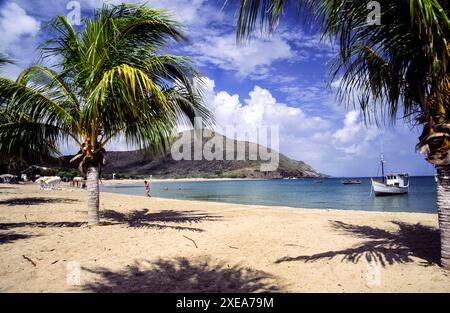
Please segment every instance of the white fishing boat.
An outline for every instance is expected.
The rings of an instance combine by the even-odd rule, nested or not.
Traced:
[[[409,189],[409,177],[407,173],[391,173],[386,175],[383,181],[379,181],[372,179],[372,188],[374,192],[375,196],[383,196],[404,194],[408,193]]]
[[[409,177],[408,173],[389,173],[385,176],[384,169],[384,164],[385,162],[383,158],[383,152],[381,155],[381,165],[382,175],[381,180],[371,179],[372,185],[372,189],[376,197],[377,196],[384,196],[405,194],[409,192]]]

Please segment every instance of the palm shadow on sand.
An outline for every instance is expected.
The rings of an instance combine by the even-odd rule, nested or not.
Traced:
[[[195,211],[177,211],[169,210],[152,213],[148,213],[149,209],[142,209],[124,213],[111,210],[102,210],[100,213],[101,217],[111,222],[122,223],[127,224],[129,227],[140,228],[172,229],[199,232],[203,232],[203,229],[189,226],[174,225],[164,224],[166,223],[179,224],[183,223],[186,224],[199,223],[203,221],[211,221],[220,219],[221,216],[207,214]],[[45,228],[62,227],[64,228],[79,227],[87,225],[87,222],[71,222],[67,221],[57,222],[51,222],[36,221],[32,222],[0,223],[0,230],[7,230],[16,228],[29,227]]]
[[[250,269],[237,265],[232,266],[225,263],[213,263],[207,258],[199,262],[193,262],[183,257],[167,260],[160,259],[154,262],[145,261],[140,263],[136,263],[118,271],[112,271],[106,268],[82,269],[98,276],[98,280],[86,284],[81,288],[85,291],[98,292],[134,292],[157,293],[201,292],[219,293],[254,292],[277,292],[282,291],[276,286],[274,277],[264,272]]]
[[[68,203],[72,203],[79,202],[79,200],[72,199],[66,198],[58,198],[36,197],[22,197],[18,198],[12,198],[0,201],[0,205],[17,206],[48,204]],[[67,221],[55,222],[35,221],[33,222],[26,222],[4,223],[0,223],[0,230],[7,230],[16,228],[27,227],[47,228],[56,227],[80,227],[88,223],[82,222],[71,222]]]
[[[85,222],[72,222],[64,221],[62,222],[28,222],[6,223],[0,223],[0,230],[7,230],[17,228],[28,227],[45,228],[49,228],[60,227],[65,228],[80,227],[88,224]]]
[[[25,239],[32,237],[35,237],[35,235],[22,234],[18,233],[10,232],[6,232],[8,233],[0,233],[0,245],[3,244],[10,243],[18,240]]]
[[[203,221],[212,221],[220,219],[222,216],[212,215],[196,211],[182,211],[166,210],[149,214],[149,209],[142,209],[125,213],[112,210],[104,210],[100,212],[101,217],[114,222],[124,223],[133,228],[153,228],[162,229],[166,228],[180,230],[186,230],[190,231],[203,232],[203,229],[188,226],[172,225],[165,224],[165,223],[186,224],[199,223]]]
[[[390,221],[400,228],[393,232],[374,227],[348,224],[340,221],[332,221],[331,225],[335,230],[363,239],[368,239],[361,243],[347,249],[326,252],[310,255],[302,255],[294,257],[284,257],[278,260],[274,263],[279,263],[296,261],[311,262],[317,261],[323,259],[332,259],[336,257],[342,257],[341,261],[357,263],[364,257],[367,261],[379,263],[384,267],[388,264],[392,265],[396,263],[406,263],[414,261],[412,257],[416,257],[423,260],[422,265],[426,265],[439,264],[440,256],[440,235],[438,229],[420,224],[412,224],[396,221]]]
[[[16,206],[19,205],[38,205],[42,204],[59,203],[69,203],[80,202],[77,200],[66,198],[58,198],[36,197],[22,197],[20,198],[12,198],[0,201],[0,205]]]

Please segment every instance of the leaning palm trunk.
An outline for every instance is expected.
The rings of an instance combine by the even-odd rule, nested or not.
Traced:
[[[441,86],[434,91],[430,96],[426,98],[426,107],[430,108],[428,112],[419,117],[419,121],[425,122],[423,132],[419,139],[418,150],[425,155],[427,160],[437,168],[437,206],[439,221],[441,248],[441,264],[445,269],[450,269],[450,115],[448,111],[448,105],[450,102],[450,76],[446,75]]]
[[[437,166],[437,176],[438,180],[437,185],[437,205],[439,220],[440,235],[441,245],[441,264],[445,269],[450,269],[450,165],[444,165],[442,166]]]
[[[87,185],[88,199],[87,203],[88,215],[88,225],[95,225],[99,224],[99,166],[90,166],[87,170]]]

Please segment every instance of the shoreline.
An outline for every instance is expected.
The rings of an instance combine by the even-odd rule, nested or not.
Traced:
[[[201,200],[185,199],[169,198],[153,196],[151,198],[155,199],[164,200],[184,202],[192,202],[196,203],[217,205],[218,204],[226,204],[240,206],[238,205],[245,206],[251,208],[272,209],[291,210],[305,210],[318,212],[322,211],[333,212],[344,212],[365,213],[388,214],[393,214],[395,215],[399,214],[436,215],[437,217],[437,212],[432,213],[430,212],[424,212],[390,211],[384,211],[348,209],[325,208],[303,207],[295,207],[278,205],[260,204],[249,204],[233,202],[217,201]],[[100,192],[100,198],[102,194],[107,194],[127,196],[141,198],[141,197],[146,199],[146,195],[134,195],[122,193],[116,192],[118,193],[103,191]]]
[[[86,193],[82,190],[67,188],[55,191],[40,190],[38,185],[0,185],[0,291],[6,292],[258,292],[450,292],[450,273],[437,266],[438,252],[437,214],[309,209],[185,200],[103,193],[100,199],[101,226],[90,227],[86,225]],[[67,284],[68,267],[74,262],[81,265],[80,284]],[[373,265],[379,269],[380,283],[373,283],[369,279]],[[31,264],[23,255],[33,261],[36,265]]]
[[[264,180],[268,179],[250,178],[152,178],[151,177],[151,182],[195,182],[206,181],[204,182],[211,181],[239,181],[246,180],[244,181]],[[149,177],[141,179],[118,179],[114,180],[110,179],[106,180],[101,180],[101,184],[108,185],[115,185],[135,183],[141,183],[145,180],[149,180],[150,178]]]
[[[237,205],[256,206],[261,206],[271,208],[276,207],[280,208],[284,208],[306,210],[314,210],[343,211],[348,212],[352,211],[359,212],[378,212],[386,214],[392,213],[423,214],[429,214],[433,215],[437,214],[437,211],[432,212],[410,211],[389,211],[373,210],[355,209],[353,208],[349,209],[326,207],[321,208],[317,207],[301,207],[278,204],[263,204],[265,203],[257,204],[241,203],[237,202],[221,201],[200,200],[190,199],[185,199],[166,197],[158,197],[162,199],[167,199],[185,201],[193,201],[206,202],[221,203]],[[174,180],[170,179],[154,180],[152,178],[152,182],[162,183],[167,182],[181,182],[224,181],[266,181],[266,179],[202,179]],[[109,184],[103,184],[104,186],[113,187],[111,186],[143,183],[143,180],[133,180],[124,180],[120,183],[116,183],[113,181]],[[109,192],[114,194],[129,195],[131,196],[132,194],[118,192],[102,191],[102,193],[107,193]],[[141,195],[132,195],[140,197]],[[154,198],[159,198],[155,196],[151,196]]]

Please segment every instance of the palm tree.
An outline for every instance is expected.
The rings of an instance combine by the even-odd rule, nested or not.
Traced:
[[[381,8],[380,25],[371,25],[367,21],[371,9],[366,2],[338,0],[296,0],[297,12],[307,12],[306,17],[313,17],[323,35],[338,43],[338,54],[330,66],[331,80],[342,77],[338,92],[339,99],[343,102],[359,105],[367,122],[394,121],[399,115],[411,123],[423,126],[423,132],[416,147],[426,155],[427,160],[436,166],[438,175],[437,200],[441,238],[441,263],[443,267],[450,268],[450,103],[450,80],[449,69],[450,39],[449,1],[445,0],[377,0]],[[277,25],[285,10],[289,8],[290,0],[242,0],[239,11],[237,38],[246,40],[258,25],[261,30],[272,31]]]
[[[79,168],[83,175],[87,175],[88,205],[88,225],[99,224],[99,170],[106,162],[105,144],[119,135],[142,148],[163,152],[179,123],[191,123],[197,115],[207,122],[212,122],[212,116],[203,104],[200,91],[194,81],[199,75],[193,68],[189,59],[185,57],[160,53],[168,44],[185,41],[180,25],[173,21],[165,11],[150,9],[142,5],[122,5],[115,6],[105,5],[96,11],[93,17],[84,20],[85,26],[83,30],[77,31],[68,23],[65,17],[57,17],[50,23],[53,37],[42,45],[42,59],[50,57],[57,62],[56,68],[34,65],[23,70],[16,81],[0,77],[0,98],[7,101],[6,113],[0,121],[0,150],[13,151],[24,146],[40,152],[59,153],[58,145],[71,140],[79,145],[81,151],[70,161],[79,162]]]

